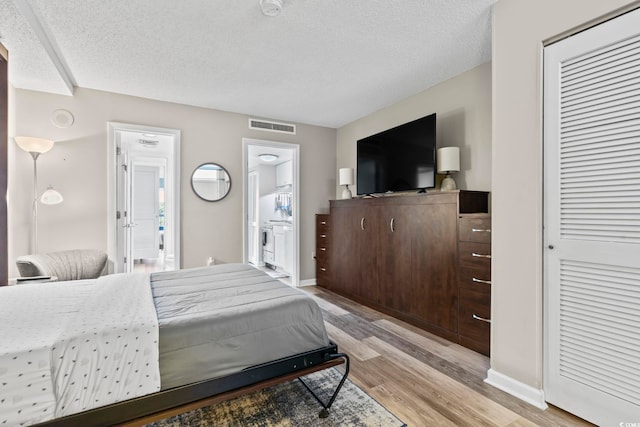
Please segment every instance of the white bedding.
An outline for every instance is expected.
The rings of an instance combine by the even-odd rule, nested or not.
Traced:
[[[151,393],[160,390],[160,379],[158,359],[158,324],[147,274],[129,274],[105,276],[95,280],[52,283],[38,283],[7,287],[0,289],[0,425],[27,425]]]

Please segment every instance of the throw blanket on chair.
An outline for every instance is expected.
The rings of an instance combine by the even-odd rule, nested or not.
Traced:
[[[6,421],[6,425],[32,424],[155,392],[161,389],[158,359],[158,324],[148,274],[118,274],[91,280],[51,283],[37,283],[13,286],[0,290],[0,312],[4,314],[0,327],[0,424]]]
[[[108,260],[107,254],[99,250],[85,249],[70,250],[40,254],[25,255],[17,258],[16,265],[22,277],[45,276],[55,276],[58,281],[93,279],[97,278],[103,274]]]

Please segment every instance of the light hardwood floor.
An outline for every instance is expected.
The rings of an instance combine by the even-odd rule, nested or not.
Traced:
[[[591,424],[555,407],[542,411],[483,382],[489,367],[489,359],[482,355],[318,287],[311,286],[300,288],[313,296],[323,311],[328,334],[342,352],[349,354],[351,359],[351,370],[348,378],[410,426],[455,426],[590,426]]]

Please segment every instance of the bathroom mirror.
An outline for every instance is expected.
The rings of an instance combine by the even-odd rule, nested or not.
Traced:
[[[191,185],[194,192],[198,197],[206,201],[217,201],[221,200],[229,193],[231,186],[231,182],[230,177],[225,168],[218,164],[214,163],[204,163],[197,167],[194,171],[191,177]]]

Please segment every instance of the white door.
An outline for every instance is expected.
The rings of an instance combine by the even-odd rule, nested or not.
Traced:
[[[294,235],[293,228],[288,226],[284,226],[284,249],[285,253],[284,262],[284,271],[290,274],[293,270],[294,246]]]
[[[133,260],[131,250],[131,227],[129,217],[129,208],[131,201],[131,189],[128,168],[128,154],[122,150],[119,134],[116,144],[116,175],[115,173],[117,191],[116,192],[116,205],[117,209],[116,220],[116,240],[117,254],[115,264],[115,272],[128,272],[132,271]]]
[[[132,218],[131,222],[133,241],[133,259],[158,259],[159,253],[159,168],[155,166],[134,165],[133,172],[133,183],[131,214]]]
[[[549,402],[601,426],[615,426],[640,422],[640,11],[636,10],[544,48],[544,91],[545,207],[544,263],[545,345],[544,392]]]
[[[251,171],[248,175],[247,191],[248,195],[247,202],[247,229],[248,235],[247,239],[248,247],[248,262],[254,265],[259,265],[260,261],[259,250],[259,239],[260,235],[259,231],[258,194],[258,171]]]
[[[273,226],[274,250],[274,265],[282,269],[285,267],[285,257],[286,253],[285,248],[285,237],[284,226]]]

